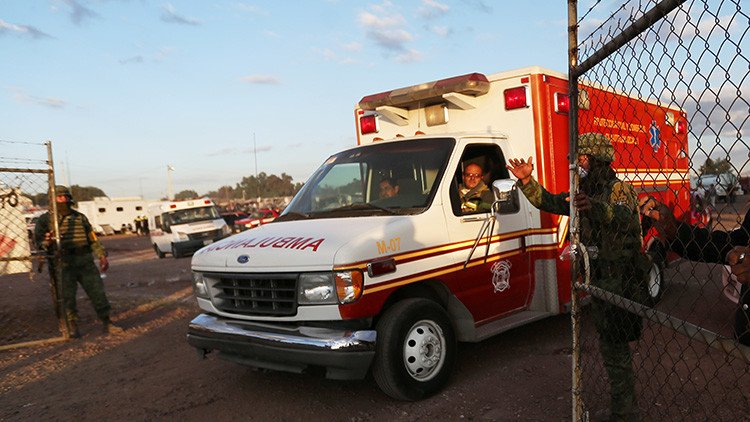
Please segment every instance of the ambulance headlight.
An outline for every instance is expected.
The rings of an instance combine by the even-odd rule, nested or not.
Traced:
[[[176,232],[177,235],[179,240],[181,241],[185,241],[190,239],[189,238],[187,234],[183,232]]]
[[[354,302],[360,298],[363,290],[363,277],[362,272],[358,270],[352,271],[339,271],[331,273],[313,273],[301,274],[299,278],[298,289],[298,303],[301,305],[320,304],[345,304]]]
[[[298,302],[300,305],[323,304],[337,304],[338,300],[335,287],[332,273],[307,273],[299,275],[298,286]]]
[[[206,281],[203,274],[197,272],[193,272],[193,287],[194,293],[196,297],[205,298],[209,298],[208,292],[208,288],[206,284]]]

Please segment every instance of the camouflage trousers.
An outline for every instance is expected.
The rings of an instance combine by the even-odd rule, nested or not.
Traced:
[[[62,255],[60,262],[60,268],[56,274],[60,278],[62,286],[62,294],[66,317],[68,321],[78,321],[78,313],[76,299],[78,284],[82,286],[92,303],[98,317],[102,320],[108,320],[111,307],[106,295],[103,283],[98,270],[94,262],[90,253],[84,254]]]
[[[600,340],[600,350],[609,378],[610,382],[611,404],[610,402],[611,421],[625,421],[630,422],[639,420],[639,415],[637,402],[635,394],[635,375],[632,366],[632,358],[630,349],[628,343],[613,343]]]

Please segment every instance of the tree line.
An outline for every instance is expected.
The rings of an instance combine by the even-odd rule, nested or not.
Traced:
[[[227,185],[221,187],[214,191],[210,191],[204,195],[200,195],[194,190],[183,190],[175,195],[176,201],[204,196],[217,200],[239,200],[257,198],[264,198],[292,196],[301,189],[304,183],[295,183],[290,175],[283,173],[279,176],[262,172],[255,176],[244,177],[234,187]],[[106,197],[105,192],[100,187],[73,185],[70,187],[73,198],[77,201],[88,201],[98,197]],[[45,192],[32,195],[31,200],[38,206],[49,206],[48,194]],[[162,201],[168,198],[161,198]]]

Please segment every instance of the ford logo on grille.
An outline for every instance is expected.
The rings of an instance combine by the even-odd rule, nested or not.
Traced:
[[[237,257],[237,262],[241,264],[244,264],[248,262],[249,260],[249,256],[247,255],[241,255]]]

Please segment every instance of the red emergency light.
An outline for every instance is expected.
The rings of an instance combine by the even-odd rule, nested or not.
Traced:
[[[676,122],[675,127],[675,133],[678,134],[682,134],[687,132],[687,122],[681,119]]]
[[[177,207],[176,204],[170,204],[170,209],[176,208]]]
[[[504,90],[505,108],[507,110],[517,109],[522,108],[528,107],[527,94],[527,86],[521,86],[519,87],[511,88]]]
[[[208,200],[204,200],[205,205],[206,204],[210,204],[211,202],[211,201],[207,199]]]
[[[559,92],[554,94],[554,106],[555,112],[563,114],[568,114],[570,109],[570,98],[568,94],[560,93]]]
[[[360,128],[361,134],[365,134],[376,133],[378,132],[378,128],[376,115],[372,114],[360,117],[359,121],[360,123]]]

